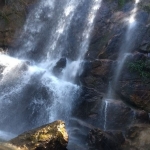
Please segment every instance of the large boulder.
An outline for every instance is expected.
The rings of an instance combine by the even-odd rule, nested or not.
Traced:
[[[40,127],[24,133],[13,139],[9,141],[9,143],[21,149],[22,150],[65,150],[68,143],[68,135],[65,128],[65,123],[62,121],[59,120],[54,122]]]

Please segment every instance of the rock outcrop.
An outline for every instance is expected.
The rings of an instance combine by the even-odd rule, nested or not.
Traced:
[[[122,132],[119,131],[115,132],[105,132],[99,129],[95,129],[91,130],[88,136],[88,141],[90,149],[91,150],[120,150],[121,146],[125,141],[124,137],[123,136]]]
[[[136,18],[138,22],[138,30],[133,37],[136,38],[136,42],[132,44],[133,48],[130,59],[125,64],[117,84],[117,88],[114,89],[116,98],[106,105],[103,101],[103,99],[106,95],[110,84],[113,89],[111,82],[115,74],[116,66],[119,61],[117,60],[123,39],[126,33],[128,26],[124,19],[130,15],[133,7],[133,0],[124,1],[122,0],[104,0],[102,4],[101,8],[97,14],[96,23],[92,34],[91,41],[86,57],[85,70],[84,70],[80,80],[83,87],[80,99],[76,105],[74,112],[74,115],[93,124],[97,127],[103,128],[105,123],[108,129],[122,130],[126,133],[125,138],[122,136],[122,132],[105,132],[99,129],[92,130],[89,135],[90,142],[90,148],[94,150],[108,150],[108,146],[112,150],[127,150],[132,148],[134,150],[147,150],[150,146],[149,136],[150,130],[149,126],[144,124],[149,122],[149,118],[148,113],[150,113],[150,88],[149,84],[150,72],[149,64],[150,60],[150,4],[149,0],[141,0]],[[20,30],[25,20],[31,5],[33,4],[35,0],[31,2],[27,0],[22,1],[18,0],[17,1],[9,3],[0,2],[0,47],[6,48],[14,46],[15,37],[14,37],[16,30]],[[68,136],[64,130],[65,136],[57,129],[59,125],[59,129],[65,125],[60,122],[53,123],[55,131],[51,129],[51,125],[49,131],[42,130],[42,128],[49,128],[48,126],[43,127],[36,130],[29,131],[10,141],[13,144],[22,148],[27,148],[24,150],[37,150],[50,149],[52,150],[65,149],[68,140]],[[57,63],[53,70],[54,74],[59,76],[66,64],[66,59],[61,59]],[[135,125],[135,123],[139,123],[143,125]],[[0,73],[1,71],[3,66],[0,66]],[[53,136],[47,135],[48,132]],[[131,128],[127,128],[130,124]],[[117,141],[113,140],[117,137]],[[44,91],[44,96],[47,95]]]
[[[60,58],[56,64],[53,69],[53,73],[57,76],[59,76],[62,72],[63,68],[65,68],[67,62],[66,58]]]
[[[0,47],[4,47],[2,48],[7,49],[9,47],[14,47],[14,43],[15,43],[17,37],[14,35],[19,35],[19,34],[29,12],[32,5],[35,4],[36,0],[31,1],[29,0],[19,0],[13,1],[9,0],[5,0],[5,1],[0,2]]]
[[[138,125],[134,125],[128,128],[125,133],[126,141],[122,146],[122,150],[126,150],[130,149],[137,150],[148,150],[150,147],[150,137],[149,139],[150,131],[150,125],[136,124]]]
[[[49,124],[43,126],[24,133],[13,139],[9,141],[9,144],[11,144],[19,149],[19,148],[22,150],[65,150],[68,142],[68,135],[65,128],[65,124],[64,122],[59,120]]]
[[[103,131],[100,129],[92,129],[90,132],[88,136],[88,141],[89,149],[92,150],[130,150],[128,149],[137,150],[148,150],[150,146],[150,140],[149,136],[150,132],[150,125],[148,124],[142,125],[144,124],[135,124],[135,125],[128,127],[124,133],[124,134],[120,131]]]

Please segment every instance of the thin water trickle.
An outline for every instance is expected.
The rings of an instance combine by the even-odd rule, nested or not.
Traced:
[[[107,129],[107,112],[109,103],[107,99],[105,102],[104,100],[105,105],[104,110],[104,131],[108,130]]]
[[[114,87],[116,87],[116,85],[121,73],[125,62],[130,55],[133,55],[130,53],[124,53],[124,54],[121,59],[122,60],[118,60],[118,62],[117,69],[115,70],[117,70],[114,77],[113,82]]]

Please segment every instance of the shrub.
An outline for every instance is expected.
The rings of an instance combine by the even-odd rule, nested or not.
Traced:
[[[118,4],[119,8],[122,8],[125,3],[125,0],[118,0]]]
[[[142,60],[138,60],[138,61],[128,63],[128,68],[129,66],[130,71],[137,73],[140,77],[146,81],[150,81],[150,62],[147,62]]]

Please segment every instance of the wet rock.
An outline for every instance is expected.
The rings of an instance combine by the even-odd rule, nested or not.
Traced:
[[[139,108],[144,110],[148,112],[150,112],[150,88],[148,80],[141,77],[135,72],[131,73],[132,72],[128,70],[129,72],[121,75],[123,79],[119,83],[120,86],[118,86],[118,94],[120,93],[123,99],[128,103],[134,105]],[[141,72],[142,74],[142,71]]]
[[[36,0],[33,0],[32,2],[28,0],[22,1],[18,0],[14,1],[7,0],[5,1],[0,1],[0,46],[4,48],[13,47],[15,46],[15,42],[17,37],[16,37],[21,31],[21,29],[26,19],[26,9],[28,6],[29,5],[35,3]]]
[[[142,83],[137,81],[137,83],[135,84],[132,82],[129,83],[128,81],[128,88],[129,86],[129,84],[133,84],[132,88],[130,88],[132,91],[132,93],[130,92],[121,93],[124,94],[127,96],[126,94],[130,94],[128,95],[129,97],[127,98],[129,98],[131,102],[132,102],[138,107],[142,109],[148,111],[146,112],[150,112],[150,93],[149,88],[146,88],[148,87],[142,84]],[[127,86],[125,87],[122,88],[127,88]]]
[[[140,47],[140,52],[147,53],[149,53],[150,51],[150,42],[148,41],[143,41]]]
[[[121,144],[123,144],[125,140],[121,131],[111,132],[105,132],[100,129],[94,129],[92,130],[91,130],[88,136],[88,139],[89,149],[92,150],[119,150],[121,149]]]
[[[102,100],[104,96],[107,91],[109,83],[109,78],[112,73],[112,69],[111,69],[114,64],[114,61],[107,59],[102,59],[100,60],[98,59],[94,61],[89,61],[85,63],[85,69],[83,73],[80,78],[80,79],[82,82],[83,86],[82,90],[80,103],[76,104],[76,108],[74,112],[79,118],[91,120],[91,122],[96,121],[95,123],[98,127],[100,123],[101,124],[99,121],[101,117],[100,112],[100,110],[102,106]]]
[[[116,92],[121,98],[123,100],[127,103],[132,106],[135,106],[140,109],[150,112],[150,96],[149,75],[149,59],[143,53],[135,52],[135,53],[130,55],[126,60],[126,63],[125,63],[120,75],[120,77],[116,85]]]
[[[53,69],[53,73],[57,76],[60,75],[63,69],[66,65],[66,60],[67,62],[66,58],[61,58],[56,64]]]
[[[126,138],[126,142],[123,144],[122,149],[123,150],[131,149],[136,150],[148,150],[150,147],[150,125],[142,124],[138,124],[133,126],[132,126],[127,129],[125,133]]]
[[[148,123],[149,121],[149,117],[147,112],[143,111],[130,107],[124,103],[120,100],[105,100],[107,101],[103,102],[103,106],[101,108],[101,122],[105,122],[103,124],[104,129],[109,130],[125,130],[128,126],[129,124],[134,123],[144,122]]]
[[[84,70],[82,77],[81,75],[81,80],[84,85],[84,86],[92,88],[98,89],[99,92],[105,92],[107,88],[110,76],[112,74],[112,70],[114,63],[114,61],[107,59],[97,59],[97,60],[89,62],[88,63],[88,68]]]
[[[55,122],[48,124],[32,130],[26,132],[11,140],[8,142],[10,143],[15,146],[16,146],[22,150],[50,150],[48,149],[55,150],[66,150],[66,148],[68,141],[68,135],[65,128],[65,123],[62,121],[55,121]]]

